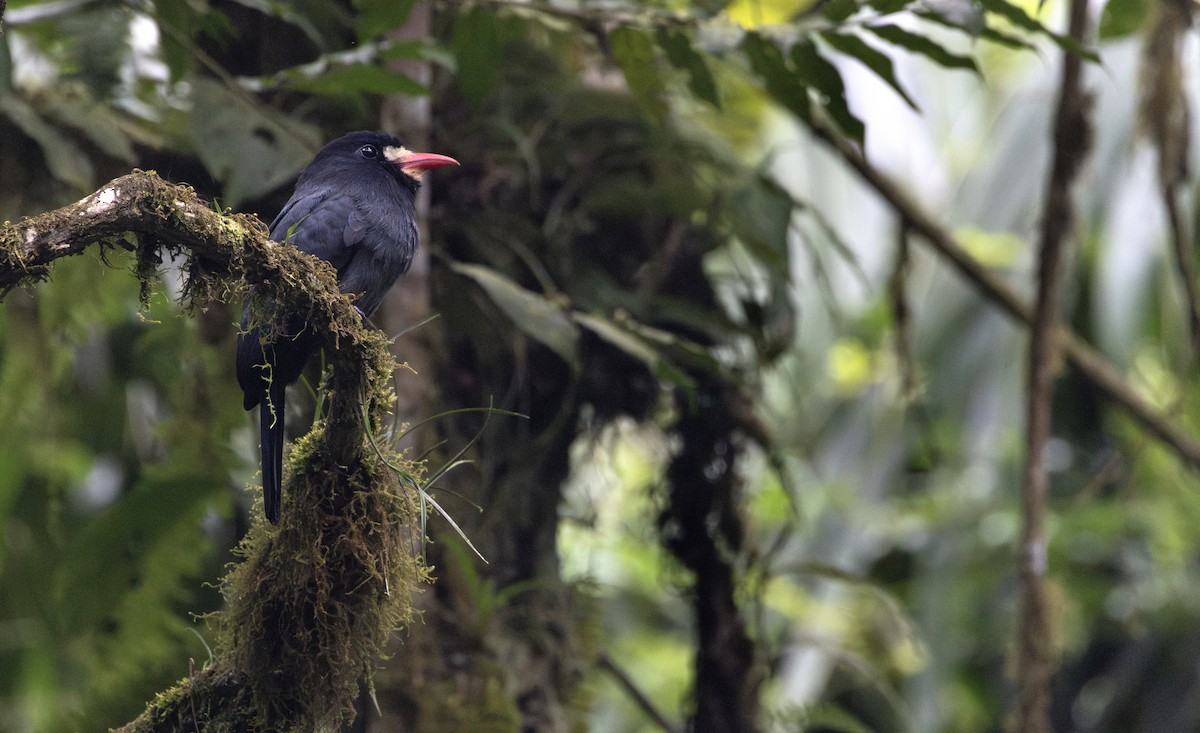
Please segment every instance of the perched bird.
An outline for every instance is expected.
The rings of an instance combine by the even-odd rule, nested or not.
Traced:
[[[372,315],[393,283],[410,267],[419,239],[415,203],[421,173],[428,168],[459,164],[454,159],[438,154],[412,152],[387,133],[353,132],[327,144],[299,176],[293,195],[269,227],[271,240],[287,243],[333,264],[342,292],[355,295],[354,304],[366,318]],[[244,393],[245,410],[260,406],[260,431],[264,505],[267,520],[278,524],[281,502],[285,388],[296,381],[320,341],[299,315],[287,316],[271,330],[274,339],[267,341],[259,327],[247,332],[248,304],[237,343],[237,376]]]

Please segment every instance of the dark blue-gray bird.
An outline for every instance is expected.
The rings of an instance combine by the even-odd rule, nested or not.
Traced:
[[[293,195],[270,226],[270,237],[330,262],[336,270],[341,291],[355,296],[354,304],[366,319],[376,311],[387,291],[410,266],[419,241],[415,202],[423,170],[459,163],[448,156],[410,151],[396,138],[383,132],[353,132],[327,144],[299,176]],[[285,389],[298,378],[320,341],[299,315],[289,315],[269,329],[274,339],[265,339],[262,327],[247,331],[248,305],[237,342],[237,376],[244,393],[245,410],[260,406],[260,430],[264,507],[269,522],[278,523],[281,505]]]

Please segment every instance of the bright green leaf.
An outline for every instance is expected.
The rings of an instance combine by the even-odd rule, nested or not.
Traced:
[[[1144,26],[1147,19],[1150,15],[1151,5],[1150,0],[1110,0],[1106,3],[1100,18],[1098,33],[1099,40],[1104,41],[1126,37],[1136,32]]]

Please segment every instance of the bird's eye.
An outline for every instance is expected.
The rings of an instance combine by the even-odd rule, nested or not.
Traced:
[[[365,159],[369,159],[372,160],[377,158],[379,154],[378,149],[372,145],[364,145],[359,150],[359,155]]]

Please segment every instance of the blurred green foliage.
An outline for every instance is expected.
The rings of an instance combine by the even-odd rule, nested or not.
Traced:
[[[447,408],[486,404],[534,413],[531,430],[568,437],[524,442],[569,466],[554,524],[563,581],[586,589],[601,620],[598,645],[673,722],[695,709],[693,577],[667,549],[661,522],[679,412],[706,398],[698,384],[720,378],[750,397],[754,415],[733,438],[745,539],[727,558],[737,577],[735,598],[766,676],[759,717],[764,731],[999,731],[1010,699],[1022,414],[1023,334],[914,241],[908,262],[898,263],[894,217],[806,135],[807,124],[830,126],[897,174],[980,261],[1025,286],[1046,158],[1048,71],[1025,46],[1049,58],[1071,46],[1025,4],[867,2],[437,3],[431,39],[390,40],[415,2],[160,2],[144,7],[11,1],[0,43],[0,218],[13,219],[73,200],[135,164],[190,183],[225,206],[272,214],[319,143],[345,130],[377,126],[380,95],[432,95],[436,145],[465,163],[462,174],[434,184],[431,241],[439,302],[458,358],[440,377]],[[0,328],[0,730],[79,730],[121,724],[155,692],[206,660],[204,615],[221,602],[212,587],[245,525],[254,440],[230,372],[235,303],[184,316],[161,294],[142,305],[130,262],[87,255],[58,265],[48,283],[5,295]],[[1195,683],[1199,495],[1194,474],[1072,374],[1060,376],[1049,547],[1063,663],[1053,717],[1061,731],[1196,730],[1186,695]],[[1081,193],[1083,248],[1069,272],[1067,320],[1112,356],[1128,380],[1195,433],[1200,427],[1186,323],[1136,125],[1139,34],[1158,16],[1149,4],[1112,0],[1101,15],[1097,103],[1094,185]],[[588,657],[578,724],[596,731],[648,731],[647,711]],[[467,583],[479,635],[519,591],[471,571]],[[482,481],[499,473],[522,429],[481,441]],[[429,88],[400,71],[395,60],[432,62],[438,72]],[[164,264],[163,291],[179,288],[178,262]],[[892,280],[910,307],[901,319]]]

